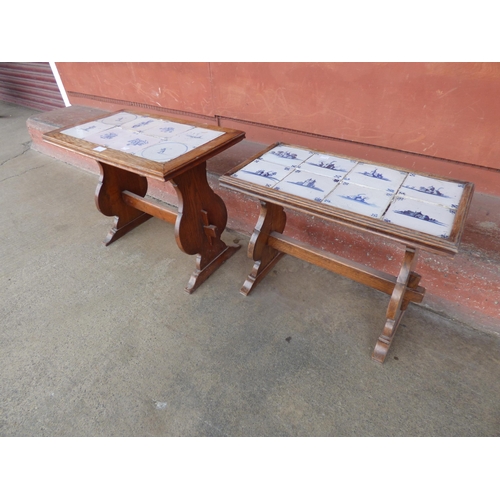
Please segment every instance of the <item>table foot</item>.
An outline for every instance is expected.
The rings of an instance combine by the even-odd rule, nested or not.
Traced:
[[[206,164],[202,163],[194,168],[174,177],[171,181],[178,195],[178,213],[175,225],[175,235],[178,246],[185,253],[192,255],[197,254],[196,268],[185,290],[190,293],[197,289],[209,276],[239,249],[241,245],[229,246],[220,238],[227,224],[227,210],[223,201],[212,189],[208,183],[206,175]]]
[[[123,218],[116,217],[114,226],[109,232],[107,236],[104,241],[104,245],[107,246],[126,234],[133,229],[139,225],[143,223],[152,217],[151,215],[144,213],[129,222],[123,222]]]
[[[260,201],[261,206],[259,218],[256,225],[250,240],[248,248],[248,257],[255,261],[251,272],[248,276],[240,291],[244,296],[248,295],[257,284],[265,277],[284,254],[271,247],[267,244],[270,233],[273,232],[282,233],[286,224],[286,214],[281,206],[264,201]]]
[[[416,290],[421,276],[413,271],[416,265],[418,254],[417,250],[413,248],[407,247],[402,265],[388,306],[385,325],[382,334],[378,339],[372,355],[372,359],[380,363],[384,362],[389,350],[400,322],[409,303],[408,291]]]
[[[185,290],[186,292],[191,293],[195,291],[202,283],[239,249],[241,248],[241,245],[228,245],[220,254],[209,263],[202,268],[199,267],[201,260],[200,256],[198,256],[196,269],[193,273]]]

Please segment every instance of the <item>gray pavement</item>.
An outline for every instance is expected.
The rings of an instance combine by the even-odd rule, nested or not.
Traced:
[[[107,248],[101,244],[113,221],[96,210],[93,197],[98,177],[32,150],[25,120],[37,112],[0,101],[0,436],[500,436],[500,337],[473,329],[411,303],[384,366],[371,361],[371,353],[383,326],[388,296],[288,256],[280,261],[270,276],[247,298],[238,292],[252,264],[246,255],[247,236],[226,230],[224,240],[241,242],[242,248],[191,296],[183,291],[194,268],[194,257],[183,254],[176,246],[173,226],[153,218]]]

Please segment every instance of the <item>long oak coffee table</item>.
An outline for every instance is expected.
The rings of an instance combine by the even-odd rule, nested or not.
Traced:
[[[96,160],[99,165],[101,174],[95,197],[97,207],[103,215],[115,217],[114,225],[103,243],[110,244],[153,216],[174,224],[176,242],[182,251],[190,255],[197,254],[196,267],[185,290],[190,294],[241,247],[237,245],[227,245],[220,239],[227,223],[227,212],[224,202],[209,186],[206,174],[206,161],[242,140],[245,135],[242,131],[211,126],[142,112],[122,110],[117,112],[108,113],[92,121],[73,125],[44,134],[44,140]],[[163,204],[146,197],[149,178],[172,183],[178,196],[178,211],[173,211]]]
[[[470,183],[418,174],[394,167],[280,143],[276,143],[236,167],[220,178],[220,185],[258,199],[261,206],[260,215],[249,243],[248,254],[255,263],[241,290],[244,295],[249,294],[284,254],[288,254],[350,278],[390,295],[384,328],[376,343],[372,358],[383,364],[402,317],[410,302],[421,303],[426,290],[419,284],[421,277],[415,270],[419,249],[452,257],[457,253],[466,218],[472,198],[474,185]],[[398,275],[394,276],[322,250],[282,234],[286,224],[285,208],[311,215],[358,230],[370,232],[405,245],[405,253]]]

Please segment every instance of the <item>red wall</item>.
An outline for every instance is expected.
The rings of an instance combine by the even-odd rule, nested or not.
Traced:
[[[468,180],[472,177],[483,178],[483,191],[499,195],[492,187],[491,174],[500,169],[500,63],[56,63],[71,103],[102,107],[130,105],[145,105],[163,108],[167,112],[181,112],[201,115],[246,131],[248,139],[260,142],[272,142],[288,131],[319,135],[309,147],[318,147],[317,141],[333,138],[349,143],[359,143],[465,163],[451,167],[451,177]],[[308,143],[303,134],[295,143]],[[466,179],[460,171],[468,171]],[[471,167],[479,170],[470,173]]]

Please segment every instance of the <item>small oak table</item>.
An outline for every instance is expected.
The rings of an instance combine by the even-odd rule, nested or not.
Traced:
[[[220,179],[220,185],[259,199],[262,210],[249,243],[248,254],[255,263],[241,290],[245,296],[261,281],[284,254],[289,254],[347,277],[390,295],[384,328],[376,344],[372,358],[382,363],[385,359],[399,323],[410,302],[421,303],[426,289],[419,285],[421,276],[414,271],[419,249],[438,254],[454,256],[457,252],[475,186],[470,183],[418,174],[397,168],[281,143],[276,143],[239,165]],[[394,276],[322,250],[282,234],[286,224],[285,208],[290,209],[338,223],[353,229],[374,233],[405,245],[405,255],[398,275]]]
[[[180,249],[190,255],[197,254],[196,267],[185,290],[190,294],[241,247],[226,244],[220,239],[227,223],[227,212],[224,202],[209,186],[206,174],[206,161],[242,140],[245,135],[242,131],[206,125],[201,125],[177,118],[173,119],[158,115],[133,111],[122,110],[117,112],[108,113],[92,121],[63,128],[44,134],[44,140],[96,160],[99,165],[101,174],[95,197],[97,207],[103,215],[115,217],[114,225],[104,242],[107,246],[153,216],[175,224],[175,238]],[[178,211],[172,211],[163,204],[146,197],[148,186],[148,178],[172,182],[178,197]]]

